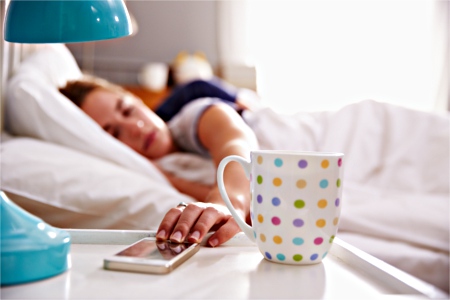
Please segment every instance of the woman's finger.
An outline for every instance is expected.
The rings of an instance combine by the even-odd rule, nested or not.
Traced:
[[[181,215],[185,208],[184,206],[176,206],[178,207],[171,208],[166,214],[161,222],[159,227],[157,231],[156,238],[159,240],[167,240],[172,232],[173,229],[177,223]]]
[[[195,224],[192,228],[191,232],[188,237],[188,242],[200,242],[206,234],[210,231],[213,226],[219,226],[226,222],[231,216],[229,214],[225,214],[219,210],[214,207],[210,206],[211,207],[206,207],[203,211]]]
[[[231,217],[226,221],[226,223],[221,226],[208,240],[208,245],[212,247],[215,247],[219,245],[224,243],[233,237],[239,232],[242,230],[240,228],[234,219],[235,218]]]
[[[174,242],[179,243],[183,242],[193,226],[201,214],[202,214],[203,208],[196,205],[188,205],[181,214],[175,226],[171,232],[172,232],[170,236],[170,240]]]

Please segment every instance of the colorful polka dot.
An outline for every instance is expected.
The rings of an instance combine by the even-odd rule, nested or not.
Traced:
[[[266,236],[264,234],[260,234],[260,239],[262,242],[266,242]]]
[[[305,188],[307,184],[307,182],[305,180],[301,179],[296,182],[296,186],[301,189]]]
[[[257,202],[261,204],[263,201],[263,197],[260,195],[258,195],[257,198]]]
[[[336,184],[337,187],[340,187],[341,185],[341,180],[339,179],[337,179]]]
[[[307,167],[308,163],[306,160],[300,160],[298,163],[299,168],[303,168],[302,169]]]
[[[303,258],[303,256],[299,254],[296,254],[293,256],[293,260],[298,262],[302,260]]]
[[[304,242],[304,240],[303,239],[299,237],[295,237],[292,241],[294,245],[298,245],[298,246],[303,244]]]
[[[334,240],[335,236],[333,235],[332,235],[329,240],[329,243],[332,243]]]
[[[329,252],[325,252],[322,256],[322,259],[326,257],[328,253]]]
[[[281,167],[283,164],[283,163],[282,159],[278,158],[277,157],[274,161],[275,166],[277,167]]]
[[[282,185],[282,181],[281,178],[276,177],[276,178],[273,179],[273,185],[278,187]]]
[[[274,236],[273,239],[274,243],[277,244],[281,244],[282,242],[282,238],[279,236]]]
[[[338,197],[335,201],[335,206],[338,207],[340,203],[340,199]]]
[[[319,208],[324,208],[326,207],[328,203],[326,199],[323,199],[319,200],[317,204]]]
[[[321,245],[323,242],[323,238],[321,237],[316,237],[318,238],[314,239],[314,244],[317,245]]]
[[[315,254],[312,254],[310,258],[312,262],[313,261],[316,260],[319,256],[316,252]]]
[[[316,226],[320,228],[321,228],[325,227],[326,223],[325,219],[320,219],[316,221]]]
[[[265,252],[265,256],[266,258],[271,260],[272,258],[271,254],[269,252]]]
[[[333,224],[333,225],[337,226],[339,221],[339,219],[337,216],[335,219],[334,217]]]
[[[257,178],[257,182],[258,184],[262,184],[263,180],[263,177],[260,175],[258,175]]]
[[[258,164],[262,164],[263,160],[262,156],[258,156],[257,158],[257,162]]]
[[[295,207],[300,209],[304,207],[305,205],[305,201],[300,199],[299,199],[295,201],[294,204]]]
[[[259,223],[263,223],[264,221],[264,219],[262,215],[260,214],[258,214],[257,219]]]
[[[276,256],[278,260],[283,261],[285,260],[285,255],[280,253],[276,255]]]
[[[281,221],[282,220],[278,217],[273,217],[271,221],[272,221],[272,224],[277,226],[280,225]]]
[[[256,232],[254,230],[253,232],[254,238],[258,237],[257,236]]]
[[[272,204],[275,206],[279,206],[281,202],[281,201],[278,197],[274,197],[272,200]]]
[[[329,187],[328,186],[328,180],[324,179],[320,181],[319,186],[324,189],[325,188]]]
[[[293,221],[293,225],[296,227],[302,227],[304,225],[304,221],[301,219],[296,219]]]
[[[321,167],[325,169],[328,168],[329,164],[329,161],[325,159],[325,161],[324,159],[321,163]]]
[[[340,168],[342,164],[342,160],[340,157],[338,160],[338,165]]]

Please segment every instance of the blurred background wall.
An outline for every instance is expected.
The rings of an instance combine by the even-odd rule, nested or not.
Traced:
[[[134,36],[109,41],[68,45],[83,70],[124,85],[138,85],[138,73],[146,63],[159,62],[170,64],[180,51],[194,52],[201,51],[206,55],[216,74],[233,84],[256,89],[265,104],[280,112],[289,113],[301,111],[334,110],[348,104],[368,99],[429,111],[448,111],[450,107],[450,24],[450,2],[446,0],[363,0],[145,0],[126,0],[127,7],[139,26]]]
[[[200,51],[204,53],[214,69],[218,69],[218,52],[216,7],[218,2],[214,1],[142,1],[128,0],[126,4],[130,13],[138,24],[136,33],[132,36],[114,40],[100,42],[68,44],[69,48],[72,52],[83,70],[121,84],[137,84],[137,76],[144,64],[151,62],[158,62],[171,63],[180,51],[187,51],[191,53]]]

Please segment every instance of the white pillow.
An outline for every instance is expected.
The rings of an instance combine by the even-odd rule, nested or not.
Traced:
[[[54,144],[30,138],[17,138],[7,139],[2,135],[1,151],[2,155],[1,166],[1,189],[16,203],[28,211],[54,226],[65,228],[96,228],[119,229],[156,229],[165,213],[181,201],[191,202],[194,200],[178,192],[169,184],[162,184],[158,181],[137,172],[132,171],[107,161],[78,151]]]
[[[58,91],[58,87],[64,85],[67,80],[80,78],[82,74],[76,63],[75,59],[65,45],[61,44],[45,45],[25,59],[9,82],[7,88],[5,112],[6,110],[5,125],[6,130],[14,135],[33,137],[69,147],[110,161],[130,169],[147,175],[156,181],[162,183],[168,182],[163,175],[146,159],[138,154],[109,135],[74,104]]]

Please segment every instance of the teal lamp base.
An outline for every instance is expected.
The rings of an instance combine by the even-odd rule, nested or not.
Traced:
[[[1,210],[1,235],[0,239],[1,255],[1,275],[0,280],[2,286],[24,283],[42,279],[54,276],[66,271],[69,267],[70,261],[69,255],[71,239],[69,233],[63,230],[50,226],[40,219],[27,212],[15,204],[0,190]]]

